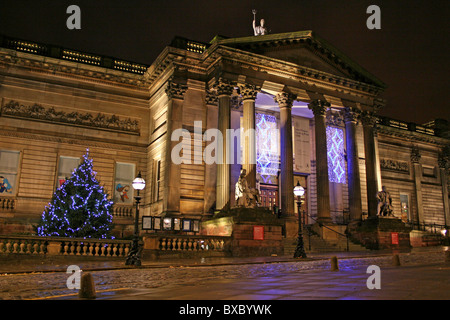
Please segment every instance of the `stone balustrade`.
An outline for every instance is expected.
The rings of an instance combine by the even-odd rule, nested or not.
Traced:
[[[225,252],[231,240],[231,237],[209,236],[198,236],[176,235],[153,235],[144,237],[144,249],[156,250],[163,252],[203,252],[208,251]]]
[[[48,255],[84,256],[107,257],[126,257],[131,247],[131,241],[127,240],[111,240],[66,238],[27,236],[0,236],[0,255],[9,254]]]

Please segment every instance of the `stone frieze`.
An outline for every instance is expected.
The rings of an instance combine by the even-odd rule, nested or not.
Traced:
[[[22,118],[57,123],[61,124],[103,129],[126,132],[128,133],[139,134],[140,130],[138,120],[122,119],[115,115],[109,116],[99,113],[95,116],[90,113],[56,111],[54,107],[46,108],[38,104],[29,105],[25,105],[13,100],[11,100],[2,106],[1,113],[2,117]]]

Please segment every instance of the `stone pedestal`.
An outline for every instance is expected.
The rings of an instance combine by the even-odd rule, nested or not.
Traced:
[[[374,216],[375,217],[370,217],[366,220],[349,224],[348,229],[351,239],[360,243],[367,248],[372,250],[383,249],[411,249],[410,238],[410,234],[411,228],[407,227],[405,223],[398,218]]]
[[[231,236],[231,242],[229,255],[236,257],[269,256],[274,254],[279,255],[284,253],[282,230],[282,221],[278,219],[268,210],[261,208],[235,208],[225,212],[221,213],[217,215],[210,220],[202,222],[201,230],[201,234],[211,236]]]

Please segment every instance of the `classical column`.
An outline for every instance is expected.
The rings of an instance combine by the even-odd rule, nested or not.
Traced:
[[[282,92],[275,95],[275,100],[278,104],[280,109],[280,152],[281,164],[280,171],[281,187],[280,193],[281,203],[280,205],[283,216],[287,217],[294,216],[295,212],[294,205],[294,197],[293,190],[294,186],[293,171],[293,153],[292,130],[292,118],[291,111],[294,100],[297,96],[283,92]]]
[[[216,210],[228,210],[230,207],[230,163],[229,158],[231,146],[227,132],[230,128],[230,105],[231,95],[234,88],[227,80],[220,78],[214,87],[218,97],[218,128],[222,135],[223,141],[223,145],[217,147],[222,149],[218,151],[216,185]]]
[[[422,224],[424,223],[423,198],[422,189],[422,170],[420,162],[421,156],[420,150],[417,146],[413,146],[411,150],[410,158],[412,163],[415,189],[416,200],[417,212],[417,223]]]
[[[367,112],[362,112],[361,118],[363,127],[364,139],[365,161],[367,190],[368,212],[368,217],[376,217],[378,208],[378,203],[376,197],[378,190],[377,172],[376,163],[376,156],[374,130],[375,130],[376,118],[373,113]]]
[[[326,120],[326,114],[327,108],[331,105],[327,102],[322,100],[313,100],[307,107],[313,111],[315,123],[315,138],[316,160],[316,170],[317,192],[317,198],[318,222],[325,223],[331,223],[330,208],[330,196],[329,187],[328,166],[327,147]]]
[[[448,180],[447,169],[449,162],[449,155],[447,155],[443,152],[439,154],[438,161],[442,190],[444,209],[444,218],[445,224],[446,226],[450,226],[450,215],[448,185]]]
[[[174,163],[171,158],[171,153],[173,149],[180,141],[171,141],[171,135],[174,130],[182,128],[183,100],[184,95],[188,86],[177,83],[170,79],[165,90],[168,98],[167,117],[167,128],[165,158],[165,172],[164,207],[163,211],[169,215],[175,215],[180,213],[180,188],[181,166]]]
[[[360,179],[358,148],[356,140],[356,132],[357,118],[359,114],[358,110],[354,108],[345,107],[344,112],[344,118],[346,130],[347,163],[348,181],[349,204],[350,214],[350,218],[352,221],[361,220],[362,216],[361,184]]]
[[[214,205],[216,198],[216,188],[217,166],[216,162],[211,164],[205,163],[205,178],[204,213],[208,213]],[[218,128],[218,99],[215,93],[208,90],[206,90],[206,95],[205,99],[206,105],[206,130]],[[206,141],[207,145],[210,143]]]
[[[243,128],[244,132],[243,151],[243,158],[242,169],[246,169],[248,186],[251,188],[255,188],[256,184],[256,141],[255,118],[255,101],[259,88],[252,85],[246,84],[239,86],[243,102]]]

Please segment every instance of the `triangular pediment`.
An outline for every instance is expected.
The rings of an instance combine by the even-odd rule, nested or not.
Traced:
[[[227,46],[264,56],[292,63],[301,66],[324,72],[341,77],[345,77],[354,80],[381,87],[385,87],[385,84],[356,63],[347,56],[331,45],[324,40],[314,35],[313,31],[301,31],[297,32],[237,38],[229,38],[217,37],[210,43],[217,43],[218,45]]]

